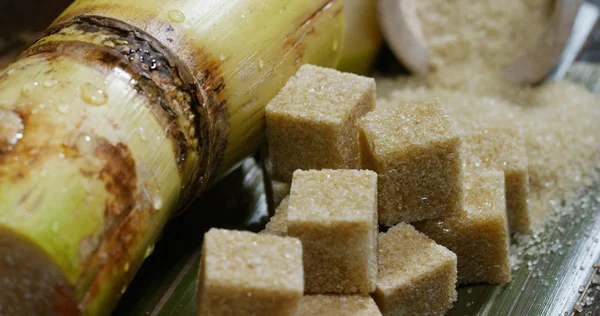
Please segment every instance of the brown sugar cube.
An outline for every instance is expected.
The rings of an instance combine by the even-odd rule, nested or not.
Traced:
[[[342,294],[368,294],[374,290],[377,271],[376,251],[377,221],[376,209],[377,201],[377,176],[373,171],[345,170],[299,171],[294,172],[288,210],[288,235],[302,240],[306,291],[311,294],[337,293]]]
[[[277,208],[274,215],[270,219],[266,225],[265,229],[260,232],[260,234],[265,234],[281,236],[288,236],[288,225],[287,221],[289,200],[289,196],[286,196],[281,202]]]
[[[300,241],[294,238],[254,234],[249,232],[233,231],[218,229],[211,229],[205,234],[203,245],[197,293],[198,305],[198,315],[296,315],[303,295],[304,287],[302,260],[302,247]]]
[[[273,201],[275,206],[278,207],[285,197],[289,195],[290,189],[292,184],[288,182],[284,182],[275,180],[276,181],[272,181]]]
[[[457,274],[457,256],[449,250],[437,244],[432,240],[408,224],[398,224],[384,233],[380,233],[378,239],[378,269],[377,289],[373,296],[383,315],[442,315],[451,308],[457,297],[455,289]]]
[[[276,97],[272,99],[266,108],[267,135],[275,177],[285,181],[291,180],[293,172],[298,169],[306,170],[315,169],[360,169],[359,145],[356,120],[375,107],[375,83],[373,79],[310,65],[303,65],[295,76],[290,79]]]
[[[303,298],[300,308],[298,316],[314,316],[318,315],[337,316],[380,316],[382,315],[374,301],[370,296],[350,295],[351,296],[333,295],[308,295]]]
[[[424,221],[414,224],[416,228],[455,253],[458,258],[458,284],[489,283],[504,283],[510,281],[511,275],[509,260],[509,239],[505,207],[504,176],[501,171],[487,171],[480,173],[467,172],[465,178],[465,205],[462,214],[450,217]]]
[[[460,211],[462,196],[462,165],[460,157],[460,146],[461,140],[452,120],[445,112],[438,99],[430,102],[410,103],[387,109],[378,109],[366,115],[359,124],[361,133],[361,142],[367,168],[376,171],[378,176],[379,223],[385,226],[391,226],[400,222],[410,222],[450,215]]]
[[[465,134],[463,140],[463,157],[468,168],[496,169],[504,171],[507,213],[510,231],[522,233],[531,232],[531,221],[528,203],[528,196],[529,186],[527,157],[521,128],[517,125],[499,127],[486,126]]]

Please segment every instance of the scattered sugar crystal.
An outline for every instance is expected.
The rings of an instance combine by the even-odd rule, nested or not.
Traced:
[[[574,310],[578,312],[579,313],[583,312],[583,307],[584,307],[582,303],[581,302],[577,302],[574,308]]]
[[[260,232],[260,234],[265,234],[283,236],[288,236],[288,225],[287,221],[289,200],[289,196],[286,196],[281,202],[277,208],[275,213],[266,225],[265,229]]]
[[[466,132],[463,136],[463,158],[468,168],[494,169],[504,171],[508,222],[510,230],[514,232],[526,233],[531,231],[531,223],[528,202],[529,181],[528,177],[527,160],[521,126],[513,124],[504,126],[483,125],[476,131]]]
[[[337,295],[308,295],[303,298],[300,308],[298,316],[314,316],[318,315],[337,316],[380,316],[382,315],[374,301],[370,296],[365,296],[353,295],[349,296]]]
[[[373,295],[383,315],[443,315],[453,304],[457,297],[455,286],[457,275],[456,265],[457,261],[456,255],[447,249],[439,245],[407,224],[398,224],[384,233],[380,233],[378,239],[378,268],[377,289]]]
[[[414,224],[416,228],[455,253],[458,258],[458,284],[482,283],[504,283],[510,281],[511,277],[508,250],[509,239],[506,215],[504,185],[504,174],[500,171],[477,172],[469,171],[465,173],[465,188],[464,211],[458,215],[419,222]],[[536,264],[532,261],[528,261],[530,267]]]
[[[304,283],[302,261],[302,246],[299,240],[295,238],[263,235],[246,232],[211,229],[204,236],[197,293],[199,315],[296,315],[304,290]]]
[[[364,156],[367,168],[376,171],[378,175],[379,223],[386,226],[391,226],[400,222],[408,222],[450,215],[460,210],[462,192],[461,188],[462,168],[460,156],[460,137],[454,124],[438,100],[428,102],[416,103],[407,103],[391,109],[378,109],[367,114],[359,123]]]
[[[547,202],[553,199],[580,200],[579,196],[565,196],[565,193],[573,192],[584,185],[575,179],[587,176],[597,178],[597,173],[594,167],[600,159],[599,151],[600,145],[600,124],[600,107],[598,107],[598,98],[581,87],[571,83],[561,82],[554,82],[538,87],[524,104],[528,105],[524,123],[529,168],[532,215],[541,219],[551,209]],[[582,140],[592,135],[596,138],[593,145],[587,144]],[[574,209],[560,209],[564,212],[569,212]],[[546,183],[552,184],[547,187]]]
[[[377,271],[376,249],[377,221],[377,176],[373,171],[343,170],[299,171],[294,172],[288,210],[288,235],[298,238],[302,241],[306,291],[312,294],[338,293],[347,294],[368,294],[374,290]]]
[[[290,79],[279,93],[266,107],[267,136],[276,178],[287,181],[291,180],[293,172],[298,169],[306,170],[315,169],[360,169],[361,163],[356,120],[372,109],[375,103],[375,83],[373,79],[310,65],[303,65],[295,76]]]

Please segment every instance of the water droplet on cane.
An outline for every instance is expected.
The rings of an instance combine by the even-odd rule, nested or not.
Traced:
[[[70,106],[67,104],[63,104],[59,106],[58,107],[57,109],[59,113],[63,114],[67,114],[69,112]]]
[[[16,113],[8,110],[0,109],[0,152],[5,152],[12,151],[14,147],[19,141],[23,138],[24,126],[23,122],[20,116]]]
[[[39,82],[35,81],[37,82],[33,82],[27,83],[22,87],[21,91],[21,95],[24,96],[30,96],[33,92],[33,90],[39,86]]]
[[[95,146],[93,137],[87,134],[82,134],[78,136],[78,137],[75,145],[80,154],[87,154],[91,153],[94,149]]]
[[[172,10],[168,12],[169,19],[173,22],[178,23],[184,22],[186,18],[183,12],[182,12],[178,10]]]
[[[83,101],[91,105],[98,106],[105,105],[108,101],[108,96],[106,92],[102,89],[88,83],[81,85],[81,97]]]
[[[138,131],[139,133],[140,139],[145,142],[146,140],[147,142],[147,139],[144,128],[143,127],[139,127]]]
[[[102,41],[102,45],[106,46],[104,47],[112,48],[116,48],[116,43],[113,41],[109,39],[105,39],[107,40]]]
[[[42,84],[44,87],[49,88],[57,84],[58,82],[57,80],[51,79],[47,79],[49,80],[45,80]]]

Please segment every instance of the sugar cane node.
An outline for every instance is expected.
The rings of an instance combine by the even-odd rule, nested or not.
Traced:
[[[227,134],[216,122],[223,120],[227,121],[229,116],[225,102],[218,93],[226,87],[223,79],[217,74],[206,75],[197,81],[186,66],[167,48],[149,34],[135,27],[111,18],[99,16],[77,16],[68,21],[57,24],[48,29],[43,37],[26,50],[21,56],[27,57],[39,54],[54,54],[67,55],[90,64],[96,67],[119,68],[129,73],[133,79],[131,83],[139,93],[150,99],[153,113],[161,123],[174,146],[174,153],[181,175],[196,179],[195,183],[187,187],[187,191],[182,194],[181,206],[187,206],[206,185],[211,174],[215,172],[227,146]],[[203,87],[210,80],[208,76],[217,78],[215,86]]]

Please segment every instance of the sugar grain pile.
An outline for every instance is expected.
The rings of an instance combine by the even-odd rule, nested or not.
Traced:
[[[439,85],[450,88],[471,84],[484,78],[479,75],[483,72],[499,77],[504,69],[514,60],[525,52],[542,32],[552,13],[553,0],[506,0],[502,1],[490,0],[473,1],[469,0],[420,0],[414,1],[417,16],[421,24],[421,30],[430,54],[431,76],[427,79]]]
[[[569,193],[586,186],[591,186],[597,179],[600,166],[600,100],[581,86],[566,82],[550,82],[534,87],[515,87],[505,82],[500,75],[502,69],[527,49],[543,28],[551,13],[552,1],[545,0],[475,1],[462,0],[456,1],[424,0],[415,1],[424,37],[432,54],[431,72],[423,77],[378,78],[378,107],[393,107],[404,102],[430,100],[438,97],[448,108],[449,113],[463,130],[476,129],[489,124],[509,124],[520,123],[523,128],[527,153],[530,187],[530,206],[536,228],[541,227],[547,214],[553,206],[562,202]]]
[[[423,34],[431,52],[433,61],[433,67],[438,68],[447,65],[454,65],[460,63],[471,63],[475,60],[500,67],[505,66],[522,52],[523,47],[528,47],[534,38],[539,35],[550,15],[552,1],[546,0],[482,0],[478,1],[466,0],[420,0],[415,2],[418,17],[421,22]]]

